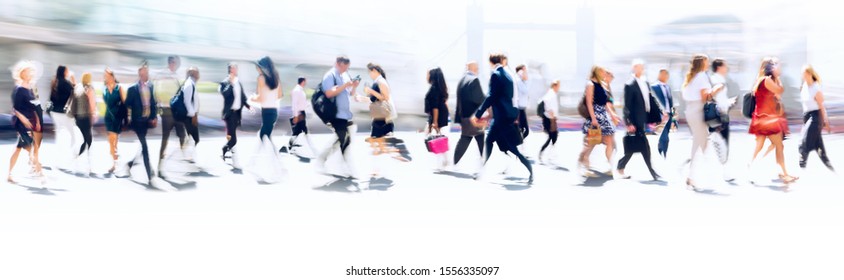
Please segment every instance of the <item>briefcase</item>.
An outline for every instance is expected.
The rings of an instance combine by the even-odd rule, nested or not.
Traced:
[[[646,135],[629,134],[623,137],[623,146],[625,153],[639,153],[644,152],[647,147]]]

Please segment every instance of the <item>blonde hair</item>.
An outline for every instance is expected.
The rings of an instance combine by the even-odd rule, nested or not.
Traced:
[[[811,65],[805,65],[803,69],[804,73],[806,73],[810,74],[813,81],[817,83],[820,83],[821,80],[819,76],[815,70]]]
[[[606,71],[603,67],[596,65],[594,65],[591,70],[590,73],[590,80],[595,80],[599,83],[603,83],[604,81],[603,77],[602,77],[597,73],[600,71],[606,72]]]
[[[14,81],[18,84],[24,82],[22,76],[21,78],[21,73],[28,70],[33,72],[29,78],[30,81],[35,80],[35,66],[33,62],[28,60],[23,60],[16,63],[12,68],[12,77]]]
[[[559,86],[561,82],[559,81],[561,80],[554,80],[550,85],[551,89],[552,88],[556,86]]]
[[[84,72],[81,79],[83,86],[90,86],[92,81],[92,74],[89,72]]]
[[[705,63],[708,58],[705,54],[695,54],[690,62],[691,67],[684,80],[683,87],[686,87],[697,74],[706,70],[707,65]]]

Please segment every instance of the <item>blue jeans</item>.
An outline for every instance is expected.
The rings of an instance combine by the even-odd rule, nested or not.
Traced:
[[[261,110],[262,118],[262,125],[260,129],[259,138],[263,139],[265,135],[268,139],[270,139],[272,131],[276,122],[278,118],[278,112],[276,108],[264,108]]]

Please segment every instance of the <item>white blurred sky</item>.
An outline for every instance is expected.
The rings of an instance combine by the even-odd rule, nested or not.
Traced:
[[[797,36],[807,36],[809,44],[808,60],[793,63],[813,63],[826,76],[844,76],[844,71],[838,71],[833,63],[844,58],[844,44],[836,35],[844,25],[844,20],[834,3],[817,0],[773,0],[769,1],[725,0],[693,1],[647,0],[628,1],[614,0],[580,1],[514,0],[483,0],[485,20],[493,22],[541,23],[573,24],[577,6],[586,5],[593,7],[595,12],[595,62],[606,63],[618,56],[637,52],[652,42],[651,33],[655,27],[682,18],[699,15],[736,15],[751,27],[745,32],[754,32],[754,28],[783,33],[777,39],[786,41]],[[442,0],[408,1],[375,0],[357,1],[322,0],[318,1],[284,0],[279,1],[247,0],[216,2],[197,0],[181,0],[177,7],[180,12],[250,22],[263,25],[327,35],[341,35],[356,40],[378,39],[399,42],[406,52],[414,54],[413,63],[421,68],[440,66],[448,73],[460,72],[466,57],[465,33],[466,6],[475,0]],[[504,31],[497,30],[485,32],[484,50],[502,50],[508,52],[515,63],[532,61],[543,62],[554,76],[569,76],[574,74],[574,33],[536,30]],[[119,5],[143,5],[154,9],[173,10],[174,5],[172,0],[153,0],[135,4],[123,3]],[[762,56],[768,42],[759,42]]]

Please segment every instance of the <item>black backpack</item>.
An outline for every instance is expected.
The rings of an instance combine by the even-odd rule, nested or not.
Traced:
[[[336,115],[338,110],[335,98],[330,98],[326,96],[325,92],[322,88],[322,82],[316,87],[311,99],[312,106],[314,111],[319,118],[323,123],[328,124],[333,120],[336,119]],[[335,81],[336,83],[336,76]]]
[[[182,86],[180,86],[177,94],[172,97],[170,101],[171,112],[172,112],[174,119],[183,120],[187,118],[187,110],[184,101]],[[191,102],[193,102],[195,98],[196,85],[193,85],[192,95]]]
[[[544,101],[543,101],[538,104],[537,109],[536,111],[538,116],[543,117],[545,117],[545,106]]]
[[[743,116],[749,119],[753,117],[752,116],[755,110],[756,104],[755,96],[754,96],[753,92],[747,92],[743,97],[742,112]]]

